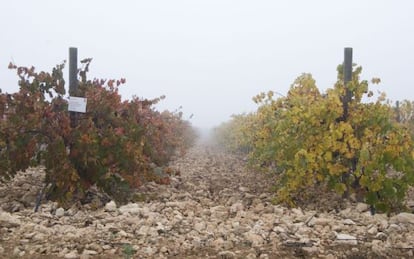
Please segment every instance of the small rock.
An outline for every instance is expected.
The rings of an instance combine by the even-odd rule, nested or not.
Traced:
[[[155,228],[158,234],[161,234],[166,233],[166,229],[164,225],[162,223],[158,222],[156,228]]]
[[[0,212],[0,226],[8,228],[11,228],[20,226],[21,223],[19,219],[15,216],[7,212]]]
[[[239,188],[240,193],[241,192],[247,192],[250,190],[248,188],[241,186]]]
[[[93,250],[89,250],[85,249],[82,253],[82,254],[87,255],[96,255],[99,253]]]
[[[257,258],[256,254],[254,253],[249,253],[246,257],[246,259],[253,259]]]
[[[236,228],[240,227],[240,222],[238,221],[232,221],[231,224],[232,228]]]
[[[37,234],[34,232],[30,233],[27,233],[23,235],[25,237],[23,238],[30,239],[31,239]]]
[[[38,233],[36,234],[32,237],[33,242],[34,241],[42,241],[46,238],[45,234],[40,233]]]
[[[236,258],[236,254],[234,252],[228,251],[222,251],[221,253],[220,251],[218,255],[220,259],[231,259]]]
[[[129,237],[130,235],[126,232],[124,230],[120,230],[118,233],[119,236],[124,237]]]
[[[301,249],[309,255],[315,255],[319,254],[320,250],[321,249],[315,246],[311,246],[313,247],[304,247]]]
[[[284,210],[283,208],[278,206],[274,206],[273,212],[274,214],[279,216],[284,214]]]
[[[394,224],[390,224],[387,229],[388,234],[394,234],[399,233],[401,232],[401,228],[398,224],[392,223]]]
[[[0,254],[3,254],[5,250],[4,249],[1,245],[0,247]]]
[[[356,247],[354,247],[350,250],[355,254],[359,253],[359,249]]]
[[[364,203],[358,203],[356,206],[356,210],[361,213],[367,211],[368,211],[369,207],[369,205]]]
[[[387,235],[385,233],[381,232],[380,232],[376,234],[375,239],[383,241],[386,241],[387,239]]]
[[[291,211],[292,213],[298,215],[299,216],[303,216],[304,215],[302,210],[297,208],[292,208]]]
[[[149,229],[149,227],[145,225],[142,226],[136,231],[135,232],[136,235],[140,236],[144,236],[144,237],[148,235]]]
[[[368,234],[372,235],[376,235],[378,232],[378,230],[376,226],[372,226],[374,227],[369,228],[367,231]]]
[[[223,219],[227,218],[228,212],[226,207],[222,206],[218,205],[220,206],[211,207],[210,209],[211,217],[216,219],[225,220]]]
[[[139,215],[141,211],[141,209],[138,204],[134,203],[131,203],[120,207],[119,209],[120,213],[122,213],[124,215],[130,214],[131,215]]]
[[[13,251],[13,255],[15,256],[19,256],[19,255],[22,251],[18,248],[20,247],[15,247]]]
[[[34,194],[29,192],[27,193],[26,193],[22,196],[21,201],[22,202],[27,206],[33,205],[36,200],[36,194]]]
[[[285,229],[280,226],[275,226],[273,229],[274,232],[279,234],[280,233],[284,233],[287,231]]]
[[[64,257],[64,258],[69,259],[74,259],[79,257],[79,256],[76,250],[70,252],[65,254]]]
[[[261,245],[264,244],[264,241],[262,237],[261,236],[250,231],[244,234],[245,239],[251,243],[253,248]]]
[[[88,250],[91,250],[97,252],[97,253],[101,253],[103,250],[103,249],[99,244],[95,243],[92,243],[86,246],[87,251]]]
[[[262,213],[265,207],[264,207],[263,203],[259,203],[254,207],[253,211],[254,213],[258,213],[258,214]]]
[[[198,222],[194,224],[194,230],[198,231],[199,232],[203,231],[206,227],[206,226],[205,222]]]
[[[60,207],[61,208],[56,209],[55,215],[58,217],[60,217],[64,216],[65,210],[64,209]]]
[[[381,257],[386,257],[385,250],[385,243],[380,240],[373,240],[371,243],[371,248],[373,252],[377,255]]]
[[[112,246],[105,244],[107,245],[103,245],[102,248],[104,250],[108,250],[112,249]]]
[[[111,200],[113,201],[108,202],[105,206],[105,211],[109,212],[113,212],[116,211],[117,207],[116,203],[114,202],[116,201]]]
[[[337,233],[336,236],[336,240],[341,243],[355,245],[359,244],[358,243],[357,238],[351,235],[342,233]]]
[[[353,220],[349,219],[345,219],[343,222],[344,225],[355,225],[355,222]]]
[[[148,247],[144,248],[144,253],[149,256],[151,256],[155,254],[157,252],[156,249],[155,249],[152,247]]]
[[[315,226],[313,225],[319,226],[317,225],[322,226],[326,226],[331,224],[332,222],[332,220],[328,218],[314,218],[307,224],[310,226]]]
[[[160,249],[160,253],[168,253],[169,250],[168,249],[166,246],[162,246]]]
[[[394,216],[390,219],[390,223],[394,223],[396,224],[401,223],[405,223],[414,224],[414,214],[410,213],[403,212]]]
[[[240,211],[244,210],[244,206],[241,202],[237,202],[233,204],[230,208],[230,213],[236,213]]]
[[[224,242],[224,240],[220,237],[218,238],[212,242],[212,246],[217,250],[218,250],[222,249]]]

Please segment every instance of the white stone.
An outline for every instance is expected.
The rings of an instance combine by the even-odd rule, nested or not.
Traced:
[[[355,222],[353,220],[349,219],[345,219],[344,221],[343,219],[343,224],[346,225],[355,225]]]
[[[240,222],[238,221],[232,221],[231,224],[232,228],[238,228],[240,226]]]
[[[149,227],[145,225],[141,226],[136,232],[136,234],[140,236],[144,236],[144,237],[148,234],[149,230]]]
[[[121,212],[124,216],[126,214],[135,215],[139,215],[141,211],[141,209],[138,204],[134,203],[132,203],[119,207],[120,214]]]
[[[302,250],[306,252],[309,255],[315,255],[320,253],[320,248],[316,247],[317,246],[314,246],[310,247],[303,247]]]
[[[376,235],[378,232],[378,230],[376,226],[372,226],[374,227],[369,228],[367,231],[368,234],[372,235]]]
[[[162,223],[158,222],[157,221],[157,226],[155,228],[158,234],[161,234],[166,232],[166,228]]]
[[[236,254],[234,252],[230,251],[221,251],[220,253],[219,251],[219,255],[218,253],[219,258],[225,259],[229,259],[236,258]]]
[[[310,226],[318,225],[321,226],[326,226],[331,224],[332,223],[332,219],[326,218],[314,218],[307,224]]]
[[[250,190],[248,188],[241,186],[240,188],[239,186],[239,191],[242,192],[247,192]]]
[[[410,213],[403,212],[394,216],[390,219],[390,223],[393,224],[393,223],[396,224],[400,223],[409,224],[414,224],[414,214]]]
[[[223,219],[223,220],[227,217],[228,213],[227,208],[223,206],[219,205],[220,206],[211,207],[210,210],[212,218],[219,219]]]
[[[113,201],[108,202],[105,206],[105,211],[112,212],[116,211],[117,207],[116,203],[114,202],[116,201],[111,200]]]
[[[218,238],[212,242],[212,246],[217,250],[222,249],[222,247],[224,243],[224,242],[223,238],[220,237]]]
[[[364,203],[358,203],[356,206],[356,210],[361,213],[367,211],[368,211],[369,207],[369,205]]]
[[[194,225],[194,229],[199,232],[203,231],[204,229],[205,231],[206,226],[205,222],[201,222],[203,221],[199,222],[196,222]]]
[[[104,250],[108,250],[112,249],[112,246],[106,244],[102,246],[103,251]]]
[[[354,236],[347,234],[341,233],[337,233],[336,236],[336,240],[340,242],[340,243],[344,243],[353,245],[357,245],[358,243],[357,238]]]
[[[119,236],[124,237],[129,237],[130,235],[126,232],[124,230],[120,230],[118,233]]]
[[[301,209],[293,208],[291,210],[292,213],[298,215],[299,216],[303,216],[304,215],[302,210]]]
[[[97,251],[85,249],[82,253],[82,254],[87,255],[96,255],[99,253]]]
[[[55,215],[58,217],[60,217],[64,216],[65,210],[64,209],[60,207],[61,208],[56,209]]]
[[[149,256],[151,256],[155,254],[156,253],[156,249],[155,249],[151,247],[148,247],[144,248],[144,253]]]
[[[15,216],[7,212],[0,212],[0,226],[8,228],[17,227],[21,225],[21,223],[19,219]]]
[[[280,226],[275,226],[273,229],[274,232],[279,233],[284,233],[287,231],[285,229]]]
[[[75,259],[79,257],[79,256],[76,250],[70,252],[65,254],[64,257],[64,258],[69,259]]]
[[[401,227],[397,224],[393,223],[389,225],[386,231],[390,234],[396,234],[401,232]]]
[[[13,251],[13,255],[16,256],[18,256],[20,254],[21,250],[20,251],[19,247],[15,247]]]
[[[230,208],[230,213],[236,213],[240,211],[244,210],[244,206],[241,202],[237,202],[233,204]]]
[[[373,240],[371,243],[371,248],[373,252],[377,255],[382,257],[386,256],[385,251],[386,250],[385,247],[386,247],[385,243],[380,240]]]
[[[247,241],[251,242],[252,246],[252,247],[256,247],[260,246],[265,243],[264,242],[263,238],[259,235],[254,233],[251,231],[244,233],[244,236]]]
[[[4,249],[1,245],[0,247],[0,254],[3,254],[5,250]]]

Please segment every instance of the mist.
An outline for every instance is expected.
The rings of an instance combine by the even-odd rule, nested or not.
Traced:
[[[153,98],[163,95],[168,97],[158,105],[157,109],[182,110],[185,119],[189,118],[193,125],[202,130],[212,128],[229,119],[231,115],[255,110],[256,106],[251,99],[254,95],[271,90],[285,94],[296,77],[305,72],[313,75],[320,89],[331,87],[336,80],[336,67],[343,61],[343,47],[352,47],[354,51],[354,62],[363,67],[363,78],[381,77],[382,84],[373,88],[385,92],[390,100],[413,99],[414,93],[410,73],[414,65],[413,39],[414,21],[412,1],[361,1],[351,0],[346,2],[317,0],[313,1],[247,1],[225,0],[195,1],[191,0],[117,1],[62,1],[40,0],[36,1],[3,1],[0,16],[2,35],[0,39],[0,87],[4,93],[18,91],[17,76],[6,68],[9,62],[22,66],[35,66],[37,70],[51,71],[54,66],[68,59],[68,47],[77,47],[79,59],[92,57],[90,78],[126,78],[127,84],[119,88],[124,100],[135,96]]]

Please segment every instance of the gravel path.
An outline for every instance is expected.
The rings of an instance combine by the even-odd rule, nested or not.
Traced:
[[[190,150],[187,155],[171,163],[171,167],[178,170],[181,174],[173,177],[169,186],[150,183],[142,187],[136,195],[136,202],[120,206],[111,201],[102,207],[89,204],[64,210],[51,201],[42,205],[38,213],[34,213],[32,208],[36,193],[41,184],[40,169],[33,169],[17,177],[13,182],[0,187],[0,252],[0,258],[209,258],[386,258],[390,257],[409,258],[414,254],[414,214],[403,213],[390,217],[382,214],[370,215],[367,204],[350,204],[348,208],[338,211],[325,212],[312,210],[290,209],[272,204],[271,180],[268,176],[251,172],[244,167],[244,161],[238,157],[227,154],[214,147],[200,144]]]

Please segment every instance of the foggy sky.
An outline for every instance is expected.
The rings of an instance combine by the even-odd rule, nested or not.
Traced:
[[[10,60],[20,66],[34,65],[38,70],[51,71],[52,67],[68,59],[68,47],[77,47],[79,59],[93,57],[90,77],[107,78],[126,78],[128,83],[119,90],[125,100],[133,95],[150,98],[166,95],[167,97],[157,108],[174,110],[181,106],[186,118],[193,114],[192,123],[196,126],[205,128],[214,126],[228,119],[231,114],[253,111],[256,107],[250,98],[263,91],[273,90],[285,94],[295,78],[304,72],[312,73],[320,89],[331,87],[336,79],[336,66],[343,61],[343,47],[354,47],[354,62],[363,66],[363,78],[381,77],[381,85],[372,88],[384,91],[391,100],[414,99],[414,86],[411,76],[414,71],[414,2],[409,0],[403,1],[367,0],[363,1],[295,0],[287,1],[199,0],[157,0],[139,1],[73,0],[69,1],[45,0],[30,0],[10,1],[0,0],[0,88],[5,92],[17,91],[17,76],[6,68]]]

